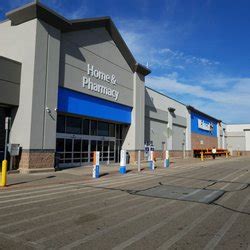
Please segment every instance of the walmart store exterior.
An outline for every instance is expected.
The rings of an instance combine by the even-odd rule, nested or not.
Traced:
[[[164,143],[174,156],[185,154],[190,156],[196,140],[203,140],[211,146],[217,146],[218,130],[217,132],[218,120],[205,115],[202,119],[212,121],[214,125],[213,130],[208,132],[205,127],[195,130],[192,120],[197,111],[188,108],[183,104],[149,88],[145,88],[145,78],[151,71],[136,61],[110,18],[99,18],[70,21],[61,16],[39,3],[32,3],[7,13],[8,19],[0,24],[0,68],[5,70],[0,70],[0,132],[1,136],[0,145],[0,158],[4,145],[4,118],[10,115],[12,122],[10,136],[10,143],[20,144],[21,148],[19,159],[16,163],[21,171],[26,172],[33,169],[54,169],[55,161],[62,167],[83,165],[90,163],[93,158],[93,151],[101,151],[101,162],[119,162],[120,149],[125,149],[129,152],[131,161],[136,161],[136,152],[144,149],[146,144],[152,144],[156,152],[161,153]]]

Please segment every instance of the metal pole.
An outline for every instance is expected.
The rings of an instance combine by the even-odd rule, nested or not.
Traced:
[[[138,158],[137,162],[138,166],[138,172],[142,171],[141,170],[141,152],[142,151],[138,150]]]
[[[5,141],[4,156],[4,160],[8,159],[7,158],[7,149],[8,139],[9,125],[9,119],[11,118],[7,117],[5,119]]]

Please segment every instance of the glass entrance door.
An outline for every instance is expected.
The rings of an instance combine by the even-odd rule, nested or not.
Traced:
[[[115,161],[115,139],[108,140],[98,139],[98,137],[86,139],[87,138],[81,138],[81,136],[63,134],[63,135],[57,135],[56,149],[59,167],[65,167],[78,166],[86,164],[91,164],[93,161],[93,157],[94,151],[100,151],[100,162],[103,164],[108,164]]]

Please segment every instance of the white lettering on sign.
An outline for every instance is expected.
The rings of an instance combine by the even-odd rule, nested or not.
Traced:
[[[198,119],[198,128],[203,129],[201,130],[212,131],[213,129],[213,123],[210,123],[200,119]]]
[[[97,79],[105,81],[109,83],[113,83],[111,84],[116,85],[116,81],[117,81],[115,76],[113,73],[111,76],[108,74],[106,74],[102,72],[97,69],[95,69],[93,65],[88,64],[87,67],[87,74],[91,76],[96,78]]]
[[[116,100],[118,100],[119,95],[119,91],[113,89],[109,87],[104,86],[100,84],[92,82],[90,77],[83,76],[82,80],[82,84],[84,88],[86,88],[89,90],[112,97],[113,98]],[[87,74],[92,77],[96,78],[96,79],[104,81],[111,84],[115,85],[118,83],[114,74],[110,75],[103,72],[97,69],[95,69],[93,65],[88,64],[87,67]]]
[[[119,92],[115,90],[108,87],[106,87],[100,84],[94,83],[92,82],[90,78],[83,76],[83,85],[84,89],[85,87],[92,91],[112,97],[116,100],[118,99],[119,93]]]

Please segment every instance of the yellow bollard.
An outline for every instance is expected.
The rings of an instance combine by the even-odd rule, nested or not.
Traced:
[[[228,158],[228,152],[226,150],[226,158]]]
[[[201,151],[201,161],[204,161],[204,158],[203,151]]]
[[[7,183],[7,160],[3,160],[2,163],[2,176],[0,185],[1,187],[5,187]]]

